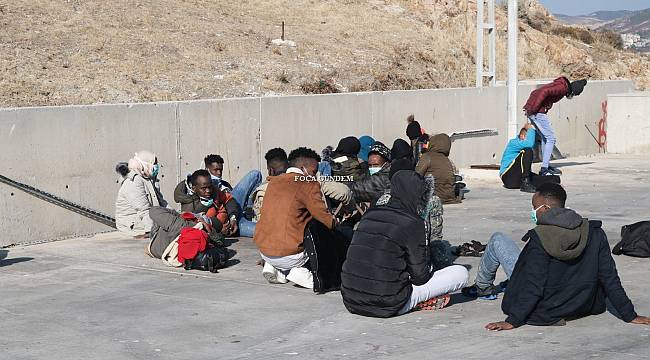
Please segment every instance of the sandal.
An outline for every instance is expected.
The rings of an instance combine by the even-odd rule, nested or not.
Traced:
[[[457,246],[455,250],[453,251],[454,255],[461,257],[480,257],[482,256],[480,252],[475,250],[470,243],[464,243],[463,245]]]
[[[418,311],[429,310],[433,311],[442,309],[449,304],[450,300],[450,294],[446,294],[436,297],[432,298],[428,300],[423,301],[415,305],[413,311]]]

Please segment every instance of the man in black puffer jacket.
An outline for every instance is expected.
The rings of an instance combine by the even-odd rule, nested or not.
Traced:
[[[341,292],[345,306],[351,313],[374,317],[389,317],[403,314],[417,308],[439,308],[447,304],[450,298],[447,294],[462,288],[468,281],[468,272],[463,266],[455,265],[433,272],[431,265],[430,249],[426,239],[424,221],[421,216],[426,199],[426,188],[423,177],[411,170],[401,170],[391,178],[391,198],[387,205],[369,209],[360,221],[349,248],[341,276]]]
[[[389,176],[391,167],[390,158],[390,150],[382,142],[375,142],[370,148],[368,155],[368,162],[370,177],[365,179],[348,184],[354,196],[356,203],[361,203],[368,202],[372,204],[376,203],[377,199],[390,190],[390,181]]]

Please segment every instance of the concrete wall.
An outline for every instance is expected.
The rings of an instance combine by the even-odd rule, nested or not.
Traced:
[[[226,161],[225,178],[234,183],[250,170],[264,168],[263,155],[270,148],[280,146],[288,150],[305,144],[319,151],[326,145],[334,145],[343,136],[369,134],[390,146],[396,137],[405,137],[406,117],[411,112],[430,134],[490,128],[498,129],[499,136],[461,139],[453,143],[452,160],[459,166],[498,162],[506,140],[506,87],[478,89],[474,88],[255,98],[154,103],[0,109],[0,174],[109,214],[114,214],[114,201],[118,186],[113,168],[116,162],[130,158],[135,151],[146,149],[154,151],[162,164],[161,177],[163,193],[169,201],[173,201],[173,188],[186,174],[202,166],[202,158],[209,153],[220,153]],[[0,246],[107,230],[104,226],[0,184],[0,234]],[[598,146],[585,129],[585,123],[597,132],[597,122],[602,117],[601,105],[610,93],[632,92],[633,83],[629,81],[594,81],[588,86],[583,95],[571,101],[562,100],[550,113],[559,139],[558,146],[567,155],[579,155],[598,152]],[[521,85],[519,101],[521,108],[534,85]]]
[[[612,153],[631,154],[650,154],[650,92],[639,92],[641,93],[613,94],[608,96],[607,113],[606,124],[607,122],[607,150]]]

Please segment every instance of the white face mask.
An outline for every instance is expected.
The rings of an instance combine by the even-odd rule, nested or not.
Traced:
[[[370,167],[369,170],[370,175],[373,175],[379,172],[382,168],[383,167]]]

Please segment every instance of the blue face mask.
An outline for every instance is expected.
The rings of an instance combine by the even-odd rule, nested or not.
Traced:
[[[160,165],[158,164],[154,164],[153,167],[151,174],[151,178],[152,177],[156,178],[159,173],[160,169]]]
[[[210,174],[212,184],[215,186],[220,187],[221,183],[221,178],[217,176]]]
[[[202,205],[207,206],[205,207],[210,207],[214,204],[214,200],[212,198],[208,199],[205,199],[201,198],[200,200]]]
[[[382,168],[383,167],[370,167],[369,170],[370,175],[373,175],[379,172]]]
[[[537,211],[543,207],[548,205],[542,205],[535,209],[531,209],[531,220],[536,226],[538,222],[537,214]]]

